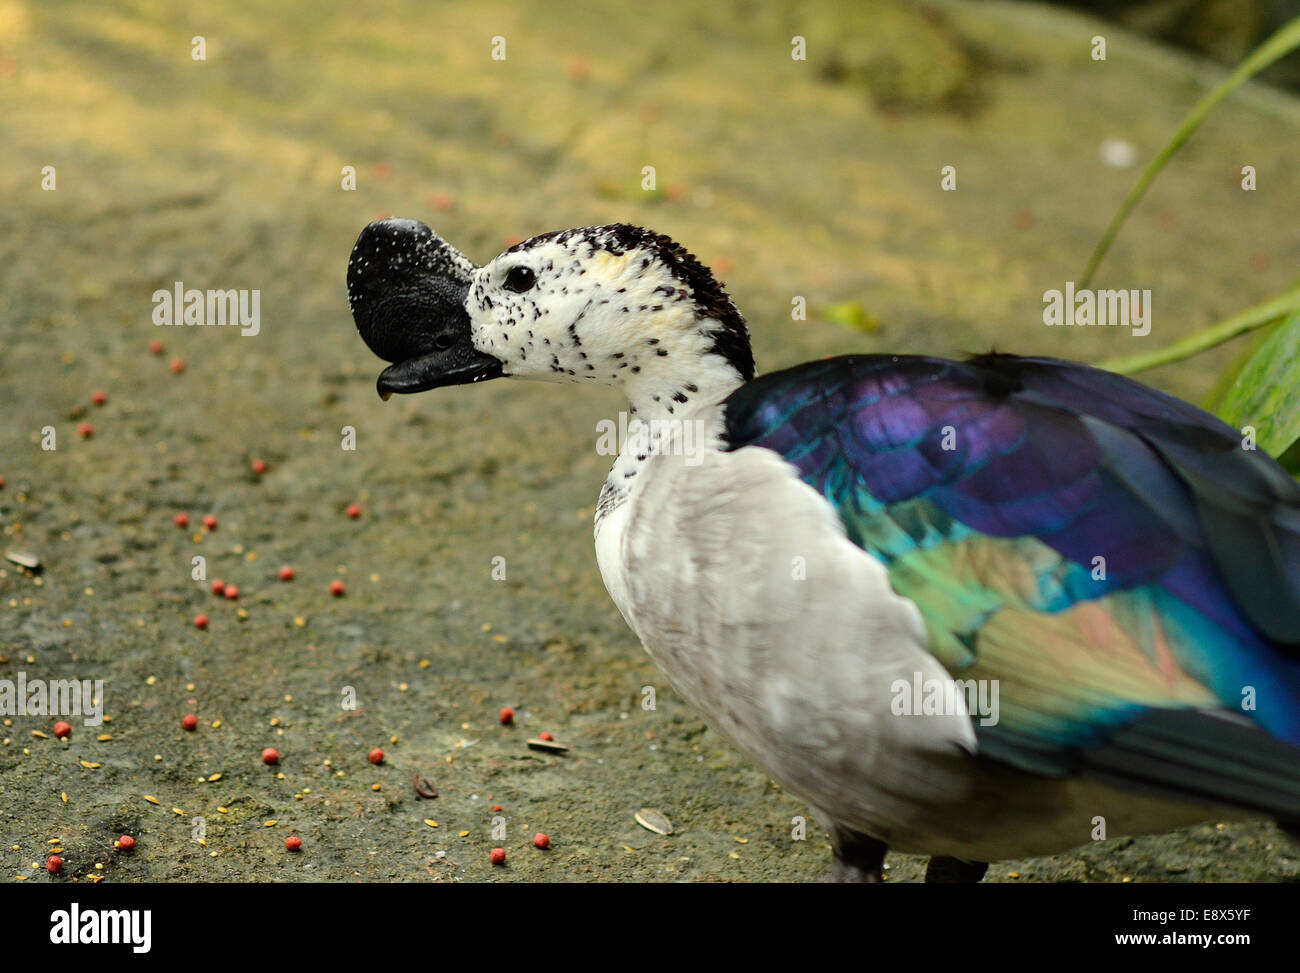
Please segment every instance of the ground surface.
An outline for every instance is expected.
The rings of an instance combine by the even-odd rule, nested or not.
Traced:
[[[594,453],[596,422],[622,406],[608,393],[500,383],[380,403],[373,390],[380,364],[357,339],[346,308],[343,268],[357,231],[378,215],[420,216],[480,261],[515,239],[558,227],[627,220],[673,234],[719,271],[752,324],[761,368],[857,349],[955,354],[989,347],[1094,360],[1166,342],[1280,290],[1300,259],[1295,213],[1300,107],[1288,96],[1249,90],[1220,109],[1155,186],[1105,265],[1100,284],[1154,289],[1153,335],[1042,326],[1041,292],[1072,279],[1135,173],[1099,161],[1102,140],[1125,139],[1145,160],[1213,77],[1182,58],[1075,15],[992,3],[915,13],[887,3],[850,15],[827,1],[796,15],[767,4],[619,4],[568,17],[505,3],[320,5],[208,3],[189,13],[161,0],[113,5],[0,1],[0,410],[0,543],[43,560],[40,577],[0,570],[0,677],[103,679],[108,725],[46,740],[52,719],[15,717],[0,732],[0,872],[39,880],[49,839],[61,839],[67,880],[100,872],[111,880],[813,880],[828,868],[825,835],[790,841],[791,820],[806,810],[728,748],[673,696],[604,595],[589,538],[593,502],[609,460]],[[989,880],[1297,880],[1300,855],[1266,824],[1209,825],[1184,833],[1101,844],[1057,858],[995,864]],[[262,332],[152,326],[151,294],[180,280],[192,287],[261,289]],[[1233,351],[1150,375],[1164,389],[1199,398]],[[817,311],[856,300],[875,331],[846,331]],[[190,578],[193,556],[243,594],[227,603]],[[547,729],[572,748],[563,757],[529,751],[522,741]],[[669,815],[676,833],[660,837],[633,821],[641,806]],[[891,856],[890,880],[917,879],[920,860]],[[437,800],[416,797],[412,774],[436,780]],[[1240,165],[1257,166],[1260,190],[1239,190]],[[941,166],[957,166],[958,191],[939,191]],[[1109,37],[1107,62],[1088,57],[1095,33]],[[793,296],[809,299],[810,321],[791,321]],[[808,61],[791,60],[791,36],[807,37]],[[110,848],[122,832],[139,839],[130,856]],[[344,165],[357,166],[357,191],[339,189]],[[657,167],[657,193],[640,189],[644,165]],[[509,849],[506,868],[488,865],[491,845]],[[206,37],[207,61],[191,60],[192,36]],[[357,450],[340,449],[341,427],[356,427]],[[57,450],[40,449],[42,427],[56,427]],[[45,165],[56,166],[57,190],[40,190]],[[547,853],[527,844],[537,829],[553,838]],[[515,707],[515,727],[496,724],[500,706]],[[657,709],[640,708],[644,686],[657,688]],[[507,60],[490,59],[496,35],[506,37]],[[492,580],[495,556],[507,558],[507,581]],[[258,761],[267,745],[282,755],[275,769]],[[290,832],[305,840],[296,856],[282,850]],[[508,836],[489,834],[497,804]]]

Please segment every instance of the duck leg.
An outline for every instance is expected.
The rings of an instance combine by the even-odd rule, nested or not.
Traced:
[[[865,834],[833,827],[830,832],[834,856],[832,868],[825,881],[831,883],[879,883],[883,881],[883,864],[887,849],[884,843]]]
[[[945,856],[936,856],[931,858],[928,864],[925,877],[925,883],[978,883],[984,876],[988,868],[988,862],[972,862]]]

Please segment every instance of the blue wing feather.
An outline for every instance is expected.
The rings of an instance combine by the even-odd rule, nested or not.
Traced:
[[[1241,688],[1250,684],[1274,695],[1266,712],[1247,713],[1271,736],[1300,747],[1300,486],[1265,454],[1242,449],[1239,433],[1195,407],[1121,376],[1062,361],[989,354],[964,362],[909,356],[850,356],[819,361],[762,377],[736,391],[727,401],[725,437],[731,449],[755,444],[781,454],[838,509],[851,539],[887,562],[923,545],[944,543],[971,531],[999,538],[1033,537],[1061,555],[1060,566],[1039,578],[1041,611],[1054,611],[1119,590],[1142,594],[1186,634],[1193,647],[1180,662],[1220,698],[1226,710],[1239,709]],[[1059,769],[1102,738],[1116,742],[1115,724],[1125,724],[1129,750],[1151,742],[1140,731],[1144,710],[1118,701],[1072,748],[1032,735],[1008,747],[1030,765],[1053,752]],[[1096,583],[1087,571],[1098,554],[1106,556],[1106,579]],[[1159,747],[1169,748],[1170,730],[1162,725]],[[1191,742],[1193,724],[1179,724],[1179,731]],[[885,526],[873,514],[886,507],[890,516]],[[1211,750],[1208,739],[1199,744],[1202,758]]]

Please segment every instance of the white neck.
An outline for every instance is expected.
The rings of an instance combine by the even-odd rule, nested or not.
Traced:
[[[675,433],[688,447],[698,448],[704,438],[700,429],[684,427],[698,409],[721,401],[744,383],[739,373],[724,358],[710,353],[697,360],[696,367],[671,373],[629,376],[622,384],[629,400],[628,427],[640,425],[640,435],[628,435],[621,442],[619,454],[607,477],[598,502],[596,517],[597,522],[632,496],[636,488],[637,474],[661,448],[664,438]]]

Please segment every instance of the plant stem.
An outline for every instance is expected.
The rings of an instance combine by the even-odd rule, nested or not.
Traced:
[[[1090,257],[1078,287],[1086,288],[1126,219],[1169,159],[1190,137],[1209,113],[1233,91],[1252,76],[1300,46],[1300,17],[1296,17],[1282,27],[1244,59],[1231,74],[1211,90],[1187,115],[1174,135],[1145,169],[1125,198]]]
[[[1121,374],[1132,374],[1184,359],[1276,321],[1288,314],[1300,310],[1300,284],[1278,296],[1237,313],[1221,322],[1154,351],[1112,359],[1099,363],[1098,367]]]

